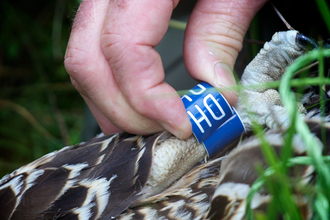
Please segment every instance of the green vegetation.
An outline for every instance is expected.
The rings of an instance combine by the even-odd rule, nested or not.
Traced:
[[[279,89],[282,99],[283,104],[291,117],[292,124],[286,135],[284,135],[284,146],[279,157],[274,151],[270,145],[265,141],[263,131],[259,126],[255,125],[255,131],[262,143],[261,148],[268,164],[269,168],[265,170],[260,167],[256,167],[260,174],[259,179],[253,184],[252,189],[249,195],[247,205],[247,219],[253,219],[253,215],[250,206],[253,196],[264,184],[273,197],[272,202],[269,208],[267,217],[262,215],[258,216],[261,219],[276,219],[277,214],[281,213],[285,219],[303,219],[294,199],[294,195],[303,195],[309,201],[314,201],[310,203],[314,211],[315,219],[329,219],[330,189],[330,177],[329,156],[322,157],[321,149],[316,147],[316,141],[301,117],[297,113],[295,97],[290,86],[290,81],[294,73],[312,62],[318,59],[321,70],[323,70],[323,57],[330,57],[330,50],[321,49],[312,51],[297,59],[292,65],[288,67],[282,78]],[[314,185],[299,185],[290,178],[288,172],[290,166],[299,165],[311,165],[315,168],[316,178]],[[300,157],[292,158],[292,153],[291,146],[293,134],[299,134],[302,138],[307,150],[308,157]],[[323,79],[323,73],[319,70],[319,86],[322,87],[324,83],[329,84],[328,80]],[[321,96],[321,109],[324,109],[324,97]],[[307,80],[305,85],[311,85]]]
[[[329,85],[329,81],[324,76],[324,57],[330,57],[330,49],[321,49],[312,51],[303,56],[298,58],[292,65],[288,67],[280,82],[279,91],[281,95],[283,104],[286,108],[291,118],[292,124],[284,138],[284,146],[279,157],[274,151],[270,145],[266,142],[261,128],[255,125],[255,132],[260,138],[262,143],[261,148],[268,164],[269,168],[265,170],[261,167],[256,167],[260,174],[259,178],[253,185],[248,198],[247,207],[247,219],[277,219],[278,214],[283,215],[284,219],[303,219],[302,214],[299,210],[294,195],[301,195],[308,201],[312,208],[314,214],[313,219],[319,219],[326,220],[330,218],[330,171],[329,156],[322,156],[322,151],[314,146],[317,146],[316,141],[301,117],[297,113],[297,109],[295,97],[291,90],[292,78],[296,72],[310,64],[314,61],[318,61],[319,65],[319,75],[313,79],[319,82],[313,82],[309,79],[305,79],[303,83],[301,82],[300,86],[315,84],[318,85],[321,91],[324,84]],[[316,175],[315,182],[311,185],[299,185],[290,178],[288,172],[290,166],[297,165],[313,165]],[[262,186],[266,187],[272,195],[272,199],[267,215],[260,213],[253,214],[250,206],[253,196]],[[300,135],[306,147],[308,157],[304,157],[292,158],[292,153],[291,146],[293,135],[296,133]],[[318,1],[320,11],[330,31],[329,20],[330,22],[330,13],[325,1]],[[325,108],[324,97],[320,91],[321,97],[320,106],[323,112]],[[323,144],[326,138],[323,131]]]
[[[64,68],[63,59],[70,31],[71,21],[74,15],[74,9],[79,5],[74,0],[70,1],[59,0],[55,1],[27,1],[19,2],[4,0],[0,3],[1,32],[0,37],[0,177],[19,167],[36,159],[49,152],[62,148],[63,146],[79,142],[83,124],[83,115],[84,103],[77,91],[71,85],[69,77]]]

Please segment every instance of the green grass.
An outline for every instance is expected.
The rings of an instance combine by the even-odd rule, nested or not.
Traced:
[[[313,219],[320,219],[325,220],[330,219],[330,175],[329,156],[323,156],[321,149],[315,147],[316,141],[301,116],[297,112],[297,108],[295,96],[291,90],[291,86],[302,87],[305,85],[319,85],[321,91],[324,84],[329,84],[329,80],[325,78],[323,70],[324,65],[323,61],[325,57],[330,57],[330,50],[322,49],[318,49],[310,52],[303,56],[298,58],[293,64],[288,67],[280,82],[279,90],[283,104],[290,116],[292,124],[284,138],[284,146],[279,157],[274,151],[270,145],[265,141],[263,132],[259,126],[255,125],[254,130],[256,134],[261,140],[261,149],[268,164],[269,168],[265,170],[260,167],[256,167],[261,177],[251,186],[251,190],[248,196],[246,207],[246,215],[248,220],[257,219],[276,219],[277,213],[281,214],[284,219],[303,219],[294,199],[293,189],[300,193],[308,199],[313,211]],[[312,165],[315,169],[316,177],[314,185],[306,185],[299,189],[293,184],[288,175],[289,166],[298,165]],[[268,208],[267,213],[254,213],[251,209],[251,203],[253,196],[264,186],[267,188],[272,196],[272,200]],[[319,61],[319,73],[318,77],[311,79],[308,78],[295,80],[292,79],[296,71],[301,69],[314,61]],[[292,153],[291,146],[293,134],[298,134],[302,139],[307,151],[308,157],[292,158]],[[324,0],[316,0],[317,4],[330,33],[330,15],[328,6]],[[321,96],[320,108],[324,111],[325,106],[323,93],[320,92]],[[323,131],[323,143],[326,138]],[[277,82],[272,85],[277,87]]]
[[[329,157],[322,156],[322,150],[316,147],[316,141],[301,116],[297,112],[295,96],[291,90],[292,80],[294,73],[314,61],[319,61],[320,70],[323,70],[323,57],[330,57],[330,50],[321,49],[312,51],[303,56],[298,58],[293,64],[288,67],[280,82],[279,90],[283,104],[290,116],[292,124],[284,138],[284,146],[279,157],[264,138],[264,134],[259,126],[255,125],[254,129],[261,142],[261,149],[269,167],[266,171],[258,167],[260,177],[253,185],[251,191],[248,197],[247,207],[247,219],[254,219],[250,205],[254,194],[259,190],[261,186],[265,185],[272,195],[272,204],[270,204],[267,219],[273,219],[276,213],[281,213],[285,219],[301,219],[300,213],[294,199],[293,186],[287,171],[289,167],[295,164],[310,164],[315,168],[316,178],[316,183],[312,186],[309,185],[304,187],[312,187],[305,196],[313,201],[311,204],[314,211],[314,219],[329,219],[330,189],[330,176]],[[308,157],[300,158],[292,158],[292,153],[291,146],[293,134],[299,134],[303,141],[307,151]],[[324,83],[329,84],[329,80],[325,80],[323,71],[319,71],[319,76],[316,78],[319,83],[320,89]],[[298,86],[310,85],[309,79],[300,82]],[[324,109],[324,97],[321,97],[321,108]],[[266,217],[261,215],[260,218]]]
[[[317,5],[322,16],[325,23],[326,23],[329,34],[330,34],[330,13],[329,6],[325,0],[316,0]]]

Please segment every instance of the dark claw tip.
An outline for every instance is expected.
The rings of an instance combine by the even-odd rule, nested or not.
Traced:
[[[308,50],[312,50],[313,49],[318,48],[318,46],[316,42],[315,41],[300,33],[299,32],[296,36],[296,40],[295,40],[298,45]]]

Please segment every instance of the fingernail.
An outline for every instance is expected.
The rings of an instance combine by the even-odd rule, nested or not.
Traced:
[[[215,75],[214,85],[219,88],[228,88],[228,90],[221,91],[221,92],[225,97],[227,100],[231,105],[235,105],[237,101],[237,97],[238,93],[236,89],[230,88],[227,87],[231,87],[236,86],[236,82],[233,73],[233,71],[229,65],[224,63],[216,63],[214,67],[214,71]]]

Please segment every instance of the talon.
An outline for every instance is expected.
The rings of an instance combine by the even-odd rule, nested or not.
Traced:
[[[316,42],[315,41],[300,33],[297,33],[295,40],[295,43],[304,48],[308,50],[312,50],[313,49],[318,48],[318,46]]]

